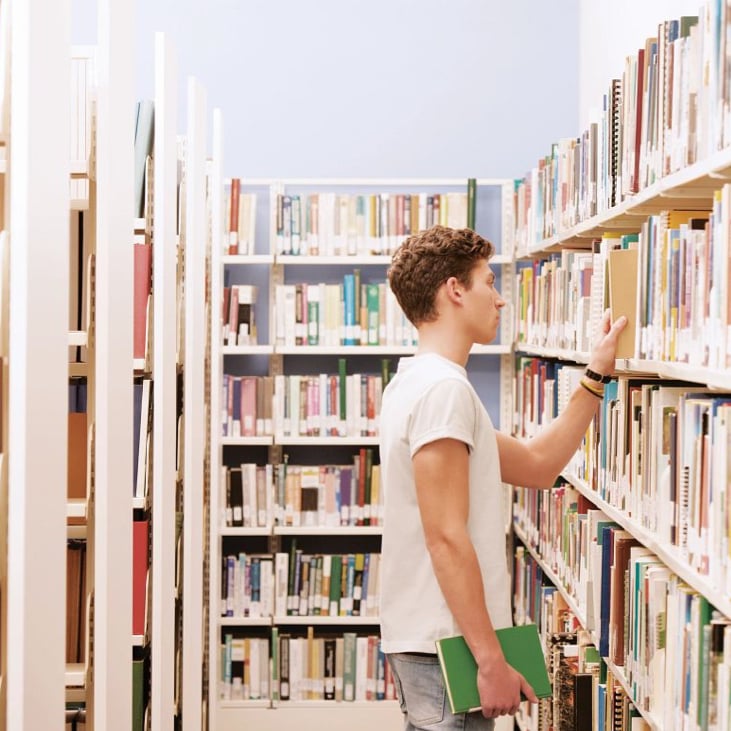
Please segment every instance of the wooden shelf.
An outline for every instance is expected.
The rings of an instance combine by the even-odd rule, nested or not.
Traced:
[[[380,437],[374,436],[312,437],[275,435],[274,444],[292,446],[297,445],[320,446],[354,445],[369,446],[378,446]]]
[[[272,616],[260,617],[238,617],[220,616],[218,619],[218,624],[222,627],[251,627],[272,626]]]
[[[85,686],[86,666],[82,663],[67,663],[65,673],[65,684],[67,688],[77,688]]]
[[[281,616],[275,616],[273,619],[275,625],[279,626],[284,625],[311,626],[328,626],[371,625],[376,626],[380,624],[380,617],[366,616],[320,616],[308,615],[296,616],[285,615]]]
[[[273,444],[273,436],[269,435],[270,436],[248,437],[221,437],[221,444],[224,446],[268,446]]]
[[[274,255],[225,255],[221,257],[222,264],[232,266],[263,265],[274,265]]]
[[[673,208],[710,209],[715,191],[731,180],[731,146],[713,154],[696,163],[665,177],[614,207],[540,242],[519,253],[520,257],[533,256],[555,250],[565,246],[588,248],[590,241],[601,237],[608,229],[623,232],[637,232],[645,218]]]
[[[313,527],[305,526],[275,526],[273,529],[273,535],[292,535],[296,536],[300,535],[341,536],[374,535],[382,535],[383,530],[383,526],[332,526],[334,527],[322,526]]]
[[[69,340],[68,344],[72,347],[85,347],[87,344],[87,331],[69,331]]]

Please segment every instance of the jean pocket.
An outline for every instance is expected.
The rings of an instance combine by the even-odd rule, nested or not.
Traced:
[[[436,659],[417,657],[402,654],[392,656],[395,682],[402,711],[406,713],[410,722],[416,726],[426,726],[440,723],[444,719],[445,699],[445,691],[440,669]]]

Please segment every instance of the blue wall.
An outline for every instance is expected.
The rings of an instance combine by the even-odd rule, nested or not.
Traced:
[[[493,0],[207,0],[137,0],[137,87],[139,96],[152,96],[154,32],[164,30],[177,52],[182,103],[187,75],[196,75],[207,91],[209,106],[222,108],[225,127],[225,174],[251,177],[398,176],[439,177],[521,177],[557,139],[578,133],[579,0],[514,0],[498,3]],[[94,0],[73,0],[74,16],[73,38],[76,43],[93,43],[95,36]]]
[[[522,177],[558,138],[578,134],[579,0],[513,0],[498,3],[493,0],[207,0],[137,0],[137,96],[154,96],[154,32],[163,30],[177,52],[181,132],[185,127],[186,77],[194,74],[206,89],[209,107],[221,107],[224,123],[224,175],[271,178],[292,177]],[[471,358],[470,367],[476,385],[497,424],[499,399],[498,358]],[[73,42],[94,44],[96,36],[95,0],[73,0]],[[495,232],[480,230],[494,239]]]

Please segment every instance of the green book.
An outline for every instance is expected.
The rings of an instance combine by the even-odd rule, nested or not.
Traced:
[[[448,696],[452,713],[470,712],[481,708],[477,684],[477,664],[463,636],[455,636],[436,641],[438,657]],[[537,697],[542,698],[551,696],[552,690],[536,625],[529,624],[498,629],[496,633],[506,660],[512,667],[522,674],[532,687]]]
[[[468,178],[467,185],[467,218],[466,227],[472,230],[475,230],[476,222],[476,207],[477,185],[475,178]]]

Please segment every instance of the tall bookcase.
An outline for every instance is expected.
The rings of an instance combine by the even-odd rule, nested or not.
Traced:
[[[0,709],[0,729],[55,728],[83,721],[85,729],[131,729],[133,714],[132,654],[144,657],[148,702],[143,721],[154,729],[199,728],[205,721],[203,649],[206,593],[203,589],[204,474],[208,432],[205,426],[204,353],[206,348],[205,251],[209,241],[205,163],[205,100],[200,87],[192,86],[185,161],[179,159],[175,65],[172,50],[161,35],[156,40],[154,164],[149,166],[146,217],[135,220],[133,209],[133,93],[129,51],[134,39],[131,5],[113,0],[97,2],[97,44],[84,49],[70,46],[70,4],[33,0],[0,3],[0,342]],[[133,469],[133,374],[154,380],[149,491],[142,497],[130,493]],[[133,246],[135,233],[153,245],[150,348],[143,362],[133,359]],[[133,517],[149,522],[152,564],[144,582],[145,630],[133,637]],[[76,576],[78,598],[66,584],[68,541],[85,544],[84,577]],[[84,606],[76,637],[67,636],[67,596]],[[71,435],[69,410],[86,408],[85,425]],[[82,662],[66,662],[66,645],[84,648]],[[179,203],[180,171],[186,172],[187,200]],[[81,447],[70,452],[66,446],[80,435]],[[184,500],[190,519],[181,526]],[[72,481],[79,494],[67,495]]]
[[[588,362],[587,336],[609,298],[615,316],[627,313],[634,333],[617,363],[613,381],[606,386],[599,413],[557,487],[549,493],[515,489],[516,579],[516,618],[540,623],[555,678],[558,705],[518,717],[521,729],[543,729],[557,713],[593,713],[600,718],[594,728],[637,728],[665,731],[681,727],[726,728],[730,717],[728,652],[731,647],[731,607],[728,577],[731,371],[728,227],[731,171],[729,95],[725,82],[726,35],[731,19],[708,2],[695,18],[663,19],[638,53],[628,57],[623,73],[608,86],[603,115],[576,139],[562,140],[516,188],[517,306],[516,433],[525,437],[559,412]]]
[[[0,717],[5,719],[7,704],[7,679],[8,657],[7,647],[8,627],[8,458],[9,396],[8,380],[9,374],[9,257],[8,230],[10,201],[9,196],[8,173],[10,107],[6,100],[10,86],[10,21],[8,3],[3,3],[0,7],[0,40],[2,47],[0,54],[0,82],[6,91],[0,110],[0,135],[2,143],[2,166],[0,201],[2,208],[0,219],[0,229],[3,242],[0,263],[1,278],[0,284],[0,370],[2,377],[0,392],[2,407],[0,414],[0,451],[2,455],[2,464],[0,468]]]
[[[411,330],[380,320],[380,335],[366,344],[341,345],[339,330],[330,341],[325,333],[327,315],[310,316],[310,327],[283,298],[285,289],[310,286],[319,288],[319,313],[326,309],[325,290],[353,277],[366,288],[384,282],[391,251],[398,239],[356,243],[329,251],[327,237],[321,233],[319,254],[306,253],[306,198],[317,193],[321,205],[331,205],[326,196],[336,194],[342,205],[365,215],[363,197],[395,198],[417,192],[429,195],[466,192],[466,179],[291,179],[287,180],[240,180],[239,195],[256,194],[255,234],[245,253],[234,253],[252,229],[242,221],[233,224],[230,217],[231,181],[214,209],[212,288],[211,383],[210,608],[209,652],[211,660],[208,693],[212,729],[234,729],[243,723],[271,730],[295,723],[307,729],[339,724],[350,728],[401,727],[401,715],[395,700],[323,700],[324,679],[315,669],[327,637],[378,636],[378,613],[372,585],[363,577],[362,613],[354,615],[343,593],[339,612],[320,613],[315,597],[308,597],[306,610],[293,614],[286,606],[286,575],[278,577],[275,565],[284,557],[309,556],[313,578],[321,575],[319,562],[332,563],[335,556],[362,556],[376,572],[381,532],[376,499],[369,518],[362,500],[355,520],[347,520],[324,505],[326,490],[324,472],[341,475],[369,453],[377,472],[377,412],[364,424],[351,424],[335,436],[338,427],[322,418],[318,437],[292,424],[307,417],[284,415],[287,377],[311,375],[310,386],[344,382],[361,374],[378,374],[396,369],[399,356],[415,352],[415,346],[392,338],[411,338]],[[512,283],[512,181],[477,180],[476,228],[496,244],[498,253],[492,263],[501,276],[500,286],[509,300]],[[499,344],[475,349],[469,367],[475,386],[486,395],[491,385],[493,418],[509,424],[511,409],[511,333],[503,331]],[[222,374],[259,377],[258,430],[242,424],[241,433],[223,435],[223,422],[232,407]],[[312,663],[299,700],[292,682],[290,701],[277,696],[279,637],[301,638]],[[311,520],[278,503],[275,484],[285,465],[290,476],[301,467],[316,468]],[[224,286],[241,289],[241,300],[251,292],[257,336],[224,344],[224,324],[229,318],[229,307],[224,307]],[[244,639],[233,653],[233,663],[248,667],[242,685],[269,677],[257,699],[224,699],[228,654],[239,637]],[[246,575],[270,563],[274,583],[257,598],[266,605],[263,609],[245,608]],[[302,207],[301,254],[292,253],[283,238],[297,232],[297,227],[284,233],[282,203],[297,197]],[[235,508],[230,502],[240,465],[241,485],[258,483],[256,511],[253,497]],[[241,589],[229,594],[234,616],[222,616],[223,583],[233,569],[240,577]],[[242,508],[235,526],[226,525],[226,513]],[[240,568],[223,569],[224,558],[236,555]],[[292,490],[305,498],[305,476]],[[373,673],[370,692],[383,691]],[[384,313],[385,289],[381,287],[379,311]],[[261,670],[250,670],[258,654]],[[231,230],[241,230],[239,245]],[[265,410],[268,401],[273,401],[273,414]],[[215,137],[222,150],[221,130]],[[266,644],[254,650],[255,640]]]
[[[65,632],[63,612],[47,617],[47,595],[62,598],[65,594],[66,495],[58,480],[66,471],[65,442],[66,430],[68,321],[68,218],[69,214],[68,103],[66,96],[70,52],[67,9],[62,3],[48,9],[41,1],[21,4],[3,3],[3,139],[5,155],[3,228],[9,234],[4,293],[7,304],[3,326],[4,447],[3,484],[3,557],[2,614],[2,727],[12,729],[59,725],[63,715]],[[43,218],[35,214],[35,199],[48,203]],[[29,686],[46,699],[44,704],[33,703]],[[58,436],[55,444],[47,444],[48,429]],[[45,120],[55,116],[55,126],[50,130]],[[40,327],[45,337],[34,338]]]

